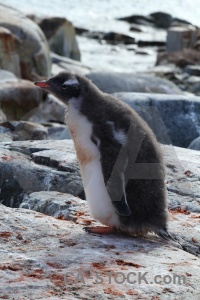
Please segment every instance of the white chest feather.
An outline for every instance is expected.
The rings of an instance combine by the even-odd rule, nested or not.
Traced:
[[[92,124],[88,121],[86,117],[80,114],[80,113],[73,105],[69,105],[69,109],[66,121],[70,132],[74,142],[77,156],[80,166],[83,183],[87,200],[91,214],[94,218],[102,223],[102,224],[119,227],[119,219],[112,204],[105,186],[104,180],[101,167],[100,157],[100,153],[98,147],[91,141],[92,129]]]

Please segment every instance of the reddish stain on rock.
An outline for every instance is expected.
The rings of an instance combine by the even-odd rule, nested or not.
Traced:
[[[92,221],[90,220],[84,220],[84,219],[81,221],[87,225],[91,225]]]
[[[171,214],[172,212],[172,214],[181,213],[187,215],[191,214],[190,213],[190,212],[179,207],[180,208],[178,208],[175,210],[169,210]]]
[[[138,292],[134,290],[129,289],[127,292],[127,295],[138,295]]]
[[[187,169],[184,173],[185,175],[189,177],[190,175],[191,177],[192,172],[188,170]]]
[[[131,262],[126,262],[120,259],[117,259],[116,262],[118,265],[127,266],[131,266],[137,268],[141,268],[142,266],[138,264]]]
[[[23,269],[21,267],[17,265],[18,266],[14,265],[2,265],[1,267],[0,265],[0,270],[4,270],[19,271]]]
[[[103,291],[107,294],[110,294],[116,296],[122,296],[123,294],[119,291],[110,287],[107,288]]]
[[[44,276],[44,271],[41,269],[35,269],[32,273],[28,274],[26,274],[27,277],[31,277],[39,279],[42,279]]]
[[[10,232],[5,232],[7,231],[3,232],[0,232],[0,237],[7,238],[11,236],[13,234]]]
[[[197,243],[198,242],[196,238],[192,237],[192,242]]]
[[[93,261],[92,266],[99,269],[103,269],[105,266],[105,264],[103,263],[94,262]]]
[[[58,269],[62,267],[60,264],[56,263],[47,262],[47,265],[53,268]]]

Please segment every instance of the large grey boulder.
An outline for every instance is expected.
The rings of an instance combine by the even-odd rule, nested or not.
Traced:
[[[19,60],[20,72],[22,78],[32,80],[36,80],[40,78],[45,78],[50,76],[50,71],[51,63],[49,53],[49,47],[46,39],[42,31],[37,24],[18,11],[11,8],[7,6],[0,4],[0,26],[5,28],[9,30],[12,34],[15,39],[12,44],[15,49],[15,56],[17,55]],[[19,77],[19,70],[14,73]],[[14,61],[15,57],[13,52],[12,58]],[[3,53],[1,53],[0,56],[2,60]],[[11,35],[10,40],[13,39]]]
[[[12,32],[6,28],[0,26],[0,68],[3,69],[7,70],[14,73],[16,76],[21,77],[21,72],[19,55],[17,52],[18,46],[20,42],[17,38],[16,40],[16,36],[12,34]]]
[[[10,71],[2,69],[0,69],[0,83],[2,84],[4,82],[9,81],[13,81],[11,82],[15,81],[18,81],[17,77]]]
[[[198,137],[192,141],[188,147],[190,149],[196,150],[200,150],[200,136]]]
[[[12,140],[16,141],[33,140],[43,140],[47,139],[47,136],[48,132],[46,128],[40,124],[32,123],[34,122],[16,121],[10,122],[6,121],[8,122],[1,122],[0,124],[0,128],[3,133],[3,128],[6,129],[8,129],[11,136],[12,136]]]
[[[157,136],[158,141],[164,144],[172,144],[176,146],[187,148],[190,143],[196,138],[200,136],[200,97],[191,96],[173,95],[150,94],[134,93],[115,93],[114,95],[128,104],[139,113],[139,114],[149,125]]]
[[[26,120],[33,122],[37,122],[39,123],[52,121],[56,121],[62,123],[66,122],[65,121],[66,109],[66,105],[60,100],[51,94],[47,94],[49,95],[43,100],[45,101],[41,101],[37,108],[29,114],[26,115]],[[42,90],[38,88],[37,88],[37,90]]]
[[[41,20],[40,20],[38,24],[44,33],[48,41],[51,51],[56,53],[59,55],[71,58],[79,61],[81,56],[80,52],[76,38],[75,30],[73,24],[66,19],[64,18],[56,17],[52,17],[54,18],[45,18]]]
[[[11,78],[0,82],[0,104],[3,111],[6,115],[8,120],[20,120],[24,118],[28,113],[29,118],[39,106],[43,99],[44,93],[42,90],[37,88],[32,82],[28,80],[24,80],[20,79]]]
[[[68,129],[66,125],[53,122],[46,122],[42,124],[34,123],[35,122],[19,121],[2,121],[4,122],[0,122],[0,142],[14,141],[37,140],[58,140],[71,139],[71,137]]]
[[[123,92],[153,93],[174,94],[182,94],[183,92],[173,83],[165,79],[160,78],[148,75],[138,74],[133,73],[111,72],[92,72],[86,75],[99,89],[106,93]]]
[[[1,190],[0,201],[4,204],[11,207],[18,207],[22,201],[25,195],[33,192],[44,191],[55,191],[73,194],[74,195],[84,197],[82,183],[79,169],[74,150],[73,145],[71,140],[63,141],[47,141],[34,141],[8,142],[0,143],[0,188]]]

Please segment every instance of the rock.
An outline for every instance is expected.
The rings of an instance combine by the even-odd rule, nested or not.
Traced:
[[[38,107],[33,111],[31,115],[27,115],[27,120],[32,122],[39,123],[51,122],[52,121],[54,122],[65,123],[66,106],[62,101],[58,99],[54,96],[50,94],[48,94],[44,101],[40,103]]]
[[[23,118],[27,114],[31,114],[35,108],[37,108],[42,100],[43,96],[43,92],[35,86],[34,87],[33,83],[27,80],[15,80],[13,81],[9,80],[1,83],[0,87],[0,91],[1,107],[4,112],[9,120],[19,120]]]
[[[198,299],[199,293],[200,267],[198,255],[199,239],[199,214],[186,214],[178,212],[173,215],[173,219],[170,223],[170,230],[183,236],[182,243],[186,244],[184,252],[176,243],[166,242],[152,235],[147,238],[135,238],[120,234],[104,235],[87,234],[83,229],[86,225],[98,225],[89,215],[87,208],[84,209],[84,202],[69,196],[58,193],[46,194],[45,192],[43,199],[47,199],[59,209],[61,201],[66,202],[69,218],[64,220],[60,217],[56,218],[26,209],[8,208],[0,204],[0,224],[1,256],[0,275],[1,279],[0,294],[3,299],[9,298],[46,299],[102,299],[148,299],[157,297],[166,300],[173,297],[183,299]],[[42,196],[31,194],[32,201],[36,203],[38,198],[42,199]],[[52,211],[49,204],[48,213]]]
[[[22,79],[36,80],[42,78],[48,78],[50,75],[50,71],[51,63],[49,55],[49,48],[45,37],[39,26],[17,10],[1,4],[0,7],[0,26],[10,30],[13,36],[16,36],[16,40],[18,44],[17,51],[15,55],[19,57],[20,71]],[[15,58],[11,55],[16,61],[14,70],[12,70],[16,76],[19,76],[18,66],[17,63],[17,58]],[[11,49],[15,49],[14,41]],[[11,37],[9,37],[9,38],[11,42]]]
[[[92,69],[91,67],[87,66],[82,63],[66,57],[60,56],[52,52],[51,51],[51,56],[53,64],[52,67],[52,75],[55,75],[62,71],[70,71],[84,75],[90,72]]]
[[[117,44],[121,43],[126,44],[134,44],[135,42],[135,38],[132,37],[121,33],[113,32],[109,32],[107,33],[106,33],[102,35],[102,39],[107,41],[108,43]]]
[[[191,97],[179,95],[159,95],[155,94],[121,93],[115,93],[114,95],[127,103],[138,112],[143,119],[147,122],[154,132],[160,142],[164,144],[172,144],[176,146],[187,148],[190,143],[196,138],[200,135],[200,97]]]
[[[80,175],[79,168],[73,148],[72,141],[68,140],[64,141],[38,141],[10,142],[0,143],[0,184],[1,194],[0,199],[1,203],[11,207],[18,207],[24,198],[25,195],[33,192],[44,191],[55,191],[67,193],[84,198],[82,183]]]
[[[188,149],[199,150],[200,150],[200,137],[198,137],[192,141],[188,147]]]
[[[153,25],[154,20],[153,19],[151,16],[135,15],[131,15],[133,16],[130,16],[118,18],[118,20],[126,21],[126,22],[138,24],[143,25],[148,25],[146,26]]]
[[[192,48],[194,43],[196,33],[195,31],[195,27],[189,25],[188,27],[171,27],[168,31],[167,35],[167,39],[166,48],[167,52],[180,51],[186,48]]]
[[[54,191],[79,195],[82,199],[86,199],[84,195],[77,161],[72,142],[71,140],[51,141],[40,141],[8,142],[0,144],[1,159],[0,160],[0,174],[3,174],[0,178],[1,198],[1,202],[7,206],[18,207],[22,201],[27,200],[27,194],[42,191]],[[199,182],[200,170],[199,166],[200,152],[179,148],[175,148],[171,146],[163,146],[167,171],[167,180],[169,207],[174,210],[179,209],[189,209],[190,211],[200,213],[200,193]]]
[[[191,75],[194,76],[200,76],[200,66],[196,65],[189,65],[185,67],[184,72],[188,73],[191,77]]]
[[[50,126],[48,128],[48,139],[53,140],[58,140],[71,139],[71,138],[68,128],[67,129],[66,125],[59,124],[55,123],[50,123]],[[44,125],[48,126],[47,124]]]
[[[75,26],[75,31],[77,35],[81,35],[89,32],[89,30],[85,28]]]
[[[45,35],[48,41],[51,51],[61,56],[63,56],[71,58],[75,60],[80,60],[80,53],[75,34],[75,30],[71,22],[64,18],[54,17],[52,18],[48,18],[42,19],[39,23],[40,28],[41,28]]]
[[[192,49],[183,49],[182,51],[172,52],[158,52],[157,61],[156,60],[156,65],[163,65],[171,63],[179,67],[183,68],[187,66],[188,65],[193,65],[197,64],[197,66],[200,62],[200,52],[196,50]]]
[[[8,129],[13,141],[35,140],[42,140],[47,139],[47,131],[45,127],[39,124],[34,123],[30,122],[20,121],[19,122],[15,121],[16,122],[6,122],[0,123],[0,126],[6,128],[4,129]]]
[[[166,179],[168,194],[168,208],[174,211],[179,211],[183,213],[191,212],[200,213],[200,183],[199,185],[200,178],[200,165],[199,167],[200,152],[177,147],[169,146],[162,146],[166,168]]]
[[[179,26],[185,27],[189,25],[193,25],[191,23],[185,20],[177,18],[172,17],[170,14],[163,12],[154,12],[156,13],[151,13],[151,14],[147,16],[141,15],[135,15],[119,18],[117,19],[119,20],[126,21],[130,23],[132,23],[149,26],[155,26],[161,28],[167,29],[171,27],[172,26],[178,25]]]
[[[13,140],[12,135],[12,133],[10,129],[3,126],[2,127],[0,123],[0,142],[8,142]]]
[[[55,216],[53,217],[64,219],[71,220],[75,221],[76,217],[75,216],[76,213],[81,210],[82,214],[84,211],[88,213],[87,208],[85,204],[85,200],[82,200],[75,197],[69,194],[66,194],[55,191],[56,192],[48,191],[44,191],[42,192],[35,192],[25,196],[23,201],[20,205],[19,207],[28,209],[36,211],[50,216]]]
[[[7,120],[7,118],[3,111],[0,109],[0,122],[3,122]]]
[[[195,27],[194,25],[186,20],[178,18],[173,18],[171,25],[171,27],[178,26],[185,26],[188,27],[186,26],[191,25]]]
[[[43,140],[47,139],[47,131],[45,127],[40,124],[38,124],[31,122],[20,121],[16,127],[15,127],[13,140],[15,141],[34,140]]]
[[[11,32],[11,31],[3,27],[0,27],[0,68],[7,70],[15,74],[17,77],[21,77],[21,73],[20,64],[19,54],[17,52],[19,42],[16,38]]]
[[[71,195],[62,193],[45,191],[46,192],[36,192],[31,194],[24,199],[19,208],[24,208],[32,210],[46,214],[64,220],[72,221],[79,224],[90,224],[96,222],[90,216],[86,202]],[[170,210],[171,218],[169,222],[171,233],[176,236],[177,239],[184,248],[184,250],[195,255],[200,256],[199,245],[200,247],[200,242],[197,238],[194,242],[191,238],[197,236],[198,238],[198,226],[193,230],[191,229],[191,225],[193,222],[193,226],[198,224],[198,218],[199,214],[193,214],[188,210],[180,209]],[[183,227],[183,222],[187,220],[188,224]],[[197,220],[191,220],[197,216]],[[149,235],[149,240],[153,237]],[[176,221],[178,216],[178,222]],[[189,215],[189,217],[185,217]]]
[[[169,28],[171,24],[173,18],[172,17],[170,14],[162,12],[154,12],[156,13],[152,13],[151,12],[150,17],[153,18],[154,22],[157,27],[164,28]]]
[[[191,88],[191,92],[196,95],[199,96],[200,96],[200,83],[195,83],[197,84],[193,84]]]
[[[103,41],[105,41],[110,44],[127,44],[125,45],[133,44],[135,43],[135,39],[133,36],[118,32],[112,31],[108,32],[96,31],[88,31],[84,33],[81,35],[90,39],[95,39],[103,43]]]
[[[121,92],[128,92],[149,93],[153,93],[176,94],[182,94],[181,90],[174,84],[168,80],[155,77],[141,74],[114,72],[92,72],[86,75],[95,85],[104,92],[108,93]]]
[[[142,32],[144,31],[140,28],[139,27],[139,26],[132,25],[130,28],[130,31],[137,32]]]
[[[0,80],[1,84],[3,82],[10,81],[14,82],[15,81],[17,82],[18,80],[16,76],[11,72],[6,70],[1,69],[0,72]]]
[[[176,74],[180,74],[182,73],[180,68],[179,68],[173,64],[168,64],[166,65],[159,65],[148,69],[145,73],[147,74],[151,74],[155,76],[155,75],[159,77],[165,77],[169,79]]]
[[[198,76],[189,76],[188,79],[187,77],[185,81],[190,84],[193,84],[200,83],[200,77]]]
[[[145,47],[149,46],[154,47],[156,46],[161,47],[166,45],[166,42],[161,40],[138,40],[137,44],[138,44],[139,47]]]

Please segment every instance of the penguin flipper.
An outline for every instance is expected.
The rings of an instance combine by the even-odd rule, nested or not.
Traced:
[[[113,127],[112,122],[108,122],[105,124],[93,124],[93,130],[94,132],[91,137],[92,142],[99,148],[101,155],[101,163],[104,180],[107,190],[113,206],[117,213],[122,216],[130,216],[131,212],[126,199],[125,188],[126,186],[124,173],[128,162],[128,158],[126,152],[126,148],[122,147],[122,145],[119,141],[114,138],[112,140],[112,144],[110,139],[113,135]],[[108,156],[109,158],[109,163],[108,160]]]
[[[108,193],[110,197],[112,204],[114,207],[117,213],[122,216],[129,216],[131,215],[131,211],[128,205],[126,198],[125,189],[125,185],[124,176],[123,174],[119,175],[112,175],[111,173],[111,176],[108,181],[107,186]]]
[[[113,200],[111,201],[115,209],[119,215],[124,216],[129,216],[131,215],[131,211],[126,201],[125,195],[123,194],[121,199],[120,201],[116,200],[117,201]]]

